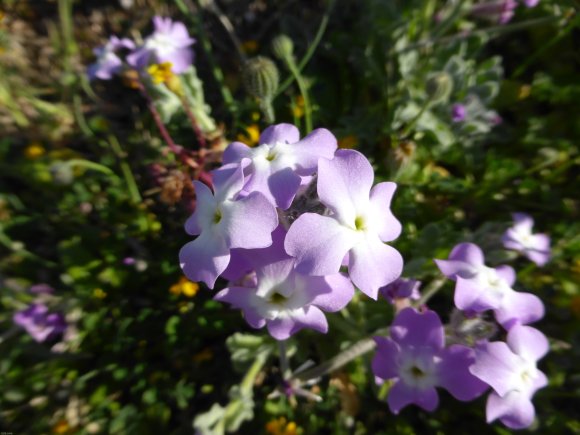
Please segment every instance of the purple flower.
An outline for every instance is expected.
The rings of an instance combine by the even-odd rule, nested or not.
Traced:
[[[135,48],[134,42],[126,38],[120,39],[113,35],[104,46],[96,48],[93,50],[97,58],[96,62],[88,67],[88,71],[87,72],[90,80],[97,78],[104,80],[109,80],[118,72],[122,69],[123,61],[117,56],[116,52],[122,49],[127,49],[131,50]]]
[[[47,307],[42,304],[32,304],[27,308],[14,314],[13,319],[15,324],[25,329],[32,338],[38,342],[43,342],[61,334],[66,330],[67,324],[61,313],[49,313]]]
[[[253,192],[243,198],[239,194],[245,182],[242,168],[229,165],[213,172],[214,193],[204,184],[198,181],[194,181],[196,193],[196,209],[185,225],[186,231],[192,235],[200,235],[195,240],[186,244],[179,253],[181,267],[188,278],[194,281],[203,281],[212,289],[217,278],[226,268],[230,261],[230,249],[235,248],[253,249],[266,247],[272,244],[271,232],[278,226],[278,217],[275,209],[261,192]]]
[[[406,308],[397,315],[390,329],[390,338],[376,337],[377,351],[372,362],[372,369],[376,377],[385,380],[394,380],[394,384],[390,390],[387,399],[390,410],[397,415],[402,408],[410,404],[415,404],[427,411],[433,411],[438,405],[438,394],[435,387],[443,387],[458,400],[467,401],[474,399],[480,395],[487,389],[487,385],[471,374],[468,367],[475,361],[473,350],[465,346],[455,344],[445,348],[444,328],[437,314],[432,311],[418,312],[412,308]]]
[[[537,361],[543,357],[549,350],[549,345],[545,336],[539,330],[526,326],[517,325],[510,330],[507,336],[507,344],[503,342],[487,342],[476,346],[476,363],[470,367],[471,373],[490,385],[494,391],[489,394],[486,410],[488,424],[498,418],[508,427],[514,429],[522,429],[531,425],[536,414],[531,399],[537,390],[547,385],[546,375],[536,368]]]
[[[467,110],[465,106],[465,105],[457,103],[452,106],[452,108],[451,113],[453,122],[461,122],[465,120],[467,114]]]
[[[30,287],[29,291],[32,293],[41,295],[42,294],[53,294],[55,290],[49,285],[44,283],[40,283],[34,285]]]
[[[337,148],[337,140],[328,130],[321,128],[315,130],[300,141],[299,131],[295,126],[288,124],[279,124],[268,127],[260,136],[259,147],[251,148],[240,142],[234,142],[228,146],[223,155],[223,164],[234,163],[241,163],[248,180],[244,190],[261,192],[275,205],[284,210],[289,207],[301,185],[305,182],[310,180],[310,176],[316,171],[319,158],[332,159]]]
[[[157,16],[153,17],[154,32],[144,40],[144,44],[131,53],[127,58],[128,63],[136,68],[142,68],[151,63],[157,63],[170,62],[172,65],[172,71],[177,74],[185,72],[193,63],[193,52],[190,46],[196,41],[189,36],[186,26],[180,22],[174,22],[169,18],[165,18]]]
[[[296,258],[297,270],[301,273],[318,276],[330,275],[338,272],[345,257],[349,253],[348,267],[350,277],[355,285],[372,298],[376,300],[379,288],[391,283],[402,274],[403,260],[399,252],[390,246],[383,243],[396,239],[401,231],[401,224],[393,215],[390,209],[391,200],[397,185],[391,182],[379,183],[371,189],[374,177],[373,169],[367,159],[359,152],[352,150],[338,150],[333,160],[319,159],[317,189],[320,201],[330,210],[330,215],[326,216],[310,213],[303,214],[291,225],[285,243],[286,252]]]
[[[135,258],[131,257],[127,257],[122,260],[123,264],[129,266],[137,264]]]
[[[386,286],[379,289],[379,294],[392,303],[397,299],[410,298],[408,299],[416,300],[420,299],[419,289],[421,286],[421,282],[413,279],[401,277]]]
[[[456,281],[454,300],[457,308],[466,311],[472,311],[477,313],[492,309],[497,320],[504,328],[508,329],[516,323],[527,324],[541,319],[544,314],[544,307],[540,299],[532,294],[513,291],[512,286],[515,281],[515,271],[509,266],[503,265],[496,268],[485,267],[483,253],[477,245],[470,243],[461,243],[453,248],[448,260],[434,260],[441,272],[449,278]]]
[[[549,260],[551,255],[550,248],[550,238],[545,234],[532,234],[532,230],[534,223],[533,219],[528,215],[524,213],[515,213],[512,215],[514,222],[513,227],[509,228],[503,236],[502,240],[504,247],[518,251],[539,266],[545,265]]]
[[[328,325],[323,311],[334,312],[344,308],[353,297],[354,289],[349,279],[340,273],[324,276],[303,276],[294,269],[295,260],[284,252],[284,236],[280,237],[276,237],[273,245],[265,249],[245,251],[245,258],[256,270],[256,281],[250,285],[251,280],[244,286],[231,286],[219,292],[214,299],[228,303],[243,310],[247,322],[254,328],[261,328],[266,325],[270,334],[277,340],[284,340],[305,327],[324,333],[328,331]]]
[[[526,7],[531,8],[536,7],[539,2],[539,0],[523,0]]]
[[[514,14],[514,10],[518,5],[515,0],[484,0],[472,6],[470,12],[474,16],[491,20],[499,23],[500,24],[505,24],[513,18]]]

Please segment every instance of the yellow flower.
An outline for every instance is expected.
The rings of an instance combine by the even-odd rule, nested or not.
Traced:
[[[244,53],[250,55],[256,53],[258,49],[258,42],[255,40],[247,40],[242,43],[242,49]]]
[[[347,149],[351,149],[356,147],[358,144],[358,140],[356,136],[352,135],[349,135],[339,139],[338,144],[339,148]]]
[[[182,294],[187,297],[194,297],[199,290],[199,284],[189,281],[186,277],[182,276],[178,282],[173,285],[169,288],[170,293],[174,294],[174,295],[178,296]]]
[[[45,154],[45,148],[38,142],[32,142],[25,148],[24,153],[25,157],[30,160],[33,160]]]
[[[246,144],[251,147],[256,146],[259,142],[260,134],[260,130],[257,124],[252,124],[247,126],[244,133],[237,135],[237,140]]]
[[[294,117],[299,119],[300,118],[304,116],[304,99],[302,95],[298,95],[295,99],[294,103],[292,105],[292,112]]]
[[[164,63],[150,65],[147,69],[148,74],[151,76],[153,83],[158,84],[163,83],[167,83],[175,76],[171,69],[173,64],[170,62],[162,62]]]
[[[275,435],[297,435],[302,433],[302,431],[295,422],[287,422],[286,418],[282,417],[277,418],[270,421],[266,424],[265,429],[268,434]]]
[[[98,299],[102,299],[106,298],[107,294],[108,293],[104,292],[101,288],[95,288],[93,292],[93,296]]]
[[[532,89],[530,85],[523,85],[519,88],[518,93],[518,99],[522,100],[530,96],[531,92]]]
[[[52,432],[56,434],[65,434],[69,432],[71,428],[66,420],[63,419],[58,421],[52,429]]]

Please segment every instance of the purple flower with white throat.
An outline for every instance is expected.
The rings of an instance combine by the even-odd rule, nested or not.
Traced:
[[[504,265],[493,268],[485,266],[483,253],[477,245],[470,243],[461,243],[453,248],[448,260],[434,260],[443,274],[456,282],[454,301],[457,308],[465,311],[482,312],[490,309],[494,311],[495,316],[498,322],[507,329],[517,323],[526,324],[536,321],[542,318],[544,314],[544,306],[538,297],[529,293],[517,292],[512,289],[516,277],[514,271],[510,266]]]
[[[304,213],[291,225],[285,243],[286,251],[296,259],[298,271],[305,274],[320,276],[330,275],[338,272],[347,253],[349,275],[355,285],[371,298],[376,299],[379,288],[391,283],[402,274],[403,260],[399,252],[384,243],[396,239],[401,231],[401,225],[390,210],[391,201],[397,185],[391,182],[384,182],[372,187],[374,176],[372,166],[362,154],[353,150],[338,150],[333,160],[319,159],[317,189],[320,201],[329,209],[330,215],[324,216],[312,213]]]
[[[445,347],[444,328],[438,315],[432,311],[418,312],[412,308],[405,308],[396,317],[390,329],[390,338],[376,337],[377,350],[372,362],[372,370],[377,378],[385,380],[394,380],[394,384],[390,390],[387,400],[390,410],[397,415],[406,405],[414,404],[427,411],[433,411],[438,405],[438,394],[435,387],[442,387],[458,400],[465,401],[472,400],[479,396],[487,389],[487,385],[471,374],[469,368],[475,361],[473,349],[458,344]]]
[[[96,78],[104,80],[109,80],[123,68],[123,62],[117,54],[117,52],[123,49],[131,50],[135,48],[134,42],[126,38],[121,39],[113,35],[104,46],[96,48],[93,51],[97,58],[96,62],[88,67],[88,71],[87,71],[90,81]]]
[[[196,41],[189,36],[186,26],[180,22],[175,22],[168,18],[156,16],[153,18],[154,32],[146,38],[143,44],[130,54],[127,58],[128,63],[136,68],[143,68],[151,63],[157,63],[170,62],[172,66],[172,71],[178,75],[184,72],[193,64],[193,52],[190,46]]]
[[[319,158],[332,159],[337,148],[337,141],[330,131],[323,128],[316,129],[300,141],[299,131],[295,126],[288,124],[278,124],[269,127],[261,133],[258,147],[251,148],[240,142],[234,142],[228,146],[223,155],[224,164],[236,163],[242,165],[248,180],[244,190],[261,192],[275,205],[284,210],[289,207],[300,187],[303,183],[310,180],[310,176],[316,171]]]
[[[256,270],[256,279],[255,286],[229,287],[219,292],[214,299],[229,303],[234,307],[242,309],[248,323],[255,328],[267,327],[271,336],[278,340],[284,340],[305,327],[325,334],[329,328],[323,311],[334,312],[344,308],[354,295],[354,289],[349,279],[341,273],[324,276],[303,276],[294,269],[295,260],[284,252],[284,238],[276,237],[275,242],[271,247],[259,250],[248,250],[245,254],[247,260]]]
[[[32,304],[27,308],[14,314],[13,319],[15,324],[25,329],[34,340],[40,343],[56,337],[65,332],[67,325],[63,316],[59,313],[50,313],[46,305],[42,304]]]
[[[545,265],[549,260],[551,256],[550,245],[550,239],[548,235],[544,234],[533,234],[532,230],[534,223],[532,217],[524,213],[514,213],[512,216],[515,224],[504,233],[502,240],[504,247],[515,250],[521,253],[533,262],[539,266]]]
[[[192,235],[199,235],[195,240],[186,244],[179,253],[181,267],[188,278],[194,281],[203,281],[212,289],[217,278],[226,268],[230,261],[230,250],[235,247],[248,249],[268,247],[272,244],[271,234],[278,225],[278,217],[275,209],[261,192],[253,192],[243,197],[239,195],[244,183],[244,176],[241,167],[229,165],[213,172],[214,193],[202,182],[194,181],[196,196],[196,209],[185,225],[186,231]]]
[[[543,357],[549,350],[549,345],[547,339],[540,331],[527,326],[517,325],[508,332],[507,339],[507,344],[503,342],[487,342],[479,344],[476,348],[476,363],[470,367],[471,373],[491,386],[493,390],[488,397],[486,411],[488,423],[498,419],[510,429],[520,429],[528,427],[532,424],[535,416],[535,410],[531,400],[537,390],[547,385],[547,379],[543,372],[537,370],[537,361]]]

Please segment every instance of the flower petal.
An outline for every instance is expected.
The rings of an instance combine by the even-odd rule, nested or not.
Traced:
[[[410,404],[414,404],[427,411],[433,411],[438,406],[439,400],[436,389],[432,387],[421,390],[411,387],[400,380],[394,384],[389,393],[387,400],[389,407],[394,414],[398,414],[402,408]]]
[[[514,324],[529,324],[541,319],[544,315],[545,311],[542,301],[536,296],[530,293],[512,291],[506,294],[502,300],[500,307],[494,311],[496,319],[505,329],[510,330]]]
[[[374,337],[374,340],[377,346],[376,352],[372,361],[372,370],[375,375],[383,380],[387,380],[395,378],[399,376],[399,370],[398,357],[400,353],[400,348],[394,341],[389,338],[383,337]]]
[[[320,200],[335,213],[340,221],[354,228],[356,213],[363,210],[368,206],[370,190],[374,179],[374,172],[368,160],[359,151],[349,150],[338,150],[333,160],[320,159],[318,167],[318,176],[317,187]]]
[[[296,171],[299,175],[306,176],[310,175],[317,170],[319,158],[332,159],[337,148],[337,138],[328,130],[323,128],[319,128],[314,130],[304,138],[291,147],[297,159],[297,166]]]
[[[493,392],[489,395],[486,407],[487,422],[489,423],[498,418],[508,427],[512,429],[522,429],[531,425],[535,416],[535,409],[529,397],[525,394],[513,390],[504,397],[501,397],[497,394]]]
[[[392,339],[403,348],[411,347],[414,348],[428,348],[438,350],[443,349],[444,345],[444,329],[441,321],[438,315],[433,311],[428,310],[423,312],[419,312],[413,308],[409,307],[399,312],[393,322],[390,332]]]
[[[198,181],[193,181],[196,195],[196,207],[194,212],[188,219],[185,224],[185,229],[188,234],[193,235],[197,235],[201,233],[203,229],[208,227],[211,223],[217,206],[216,201],[209,187]]]
[[[475,362],[475,354],[473,349],[460,345],[453,345],[442,350],[440,355],[441,361],[438,366],[438,373],[439,385],[446,389],[457,399],[463,401],[470,401],[481,395],[489,386],[485,383],[473,375],[469,370],[469,366]]]
[[[391,204],[392,198],[397,187],[396,183],[390,182],[384,182],[378,184],[373,187],[370,193],[370,198],[371,206],[374,208],[373,215],[381,218],[376,220],[379,225],[377,229],[380,239],[384,242],[392,241],[400,235],[402,228],[401,224],[392,213],[391,208]]]
[[[449,260],[462,261],[474,266],[480,266],[484,264],[484,256],[482,250],[476,245],[472,243],[462,243],[455,246],[451,252],[449,256]]]
[[[193,281],[202,281],[206,283],[209,288],[213,288],[218,276],[225,270],[230,260],[230,255],[229,250],[224,239],[210,232],[205,232],[198,237],[181,248],[179,253],[180,265],[185,275]]]
[[[296,258],[296,269],[299,273],[321,276],[334,274],[338,272],[345,254],[350,250],[354,243],[354,237],[353,232],[341,225],[333,218],[310,213],[304,213],[291,226],[286,237],[284,245],[287,253]]]
[[[273,125],[265,129],[261,134],[259,144],[270,144],[272,145],[278,142],[292,144],[297,143],[300,139],[300,133],[297,127],[293,125],[285,123],[280,123],[282,124]]]
[[[313,306],[309,306],[302,310],[298,310],[289,316],[285,316],[272,320],[267,321],[268,330],[272,337],[278,340],[285,340],[303,328],[313,329],[322,333],[326,333],[328,329],[328,324],[323,312],[319,309]]]
[[[340,273],[319,277],[314,276],[304,277],[307,287],[307,291],[311,291],[315,289],[317,295],[312,299],[311,304],[316,306],[327,312],[335,312],[340,310],[346,306],[354,296],[354,288],[349,278]]]
[[[516,280],[516,274],[514,270],[511,266],[506,265],[502,265],[495,268],[497,275],[505,281],[506,281],[510,288],[511,287],[512,287]]]
[[[536,361],[542,358],[549,350],[549,344],[545,335],[536,329],[528,326],[516,325],[509,332],[507,338],[507,342],[512,351],[529,361]]]
[[[476,353],[475,364],[470,367],[470,372],[481,380],[489,385],[502,397],[517,386],[514,373],[517,373],[521,363],[521,359],[511,351],[507,344],[503,342],[488,342],[476,346],[475,351]]]
[[[274,204],[280,209],[285,210],[289,208],[301,184],[301,177],[294,172],[291,168],[286,168],[270,175],[267,181],[268,190],[271,194],[274,200]]]
[[[471,265],[463,261],[449,260],[434,259],[437,266],[444,275],[450,279],[455,280],[460,276],[464,278],[471,278],[477,274],[477,270]]]
[[[469,311],[482,312],[490,309],[494,309],[500,307],[500,300],[494,299],[490,291],[486,293],[486,290],[476,279],[464,279],[458,275],[454,295],[454,302],[456,307],[464,311]]]
[[[222,157],[223,164],[240,163],[243,158],[252,158],[252,149],[245,144],[241,142],[231,142],[225,150]]]
[[[380,288],[394,281],[401,276],[403,268],[403,259],[400,253],[392,247],[383,243],[378,238],[373,238],[369,237],[358,243],[353,247],[349,253],[349,274],[353,282],[363,293],[376,300]]]

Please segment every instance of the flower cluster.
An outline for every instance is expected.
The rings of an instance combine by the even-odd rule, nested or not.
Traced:
[[[120,73],[125,65],[138,70],[145,70],[150,64],[163,64],[170,65],[171,71],[176,74],[180,74],[186,71],[193,63],[193,51],[190,46],[196,41],[189,36],[187,29],[183,23],[173,21],[169,18],[154,16],[153,21],[154,30],[152,34],[146,37],[141,45],[135,44],[132,40],[125,38],[121,39],[113,35],[104,46],[95,49],[96,62],[88,67],[88,74],[90,79],[110,80],[113,76]],[[124,62],[121,55],[124,50],[126,55]]]
[[[184,246],[179,254],[181,266],[186,276],[194,281],[204,281],[211,289],[220,275],[230,280],[230,285],[214,297],[243,310],[247,322],[256,329],[265,326],[275,339],[284,340],[302,328],[326,332],[328,327],[324,312],[338,311],[348,304],[354,293],[353,284],[373,299],[377,298],[379,289],[394,281],[401,275],[403,263],[401,255],[393,248],[385,243],[396,239],[401,231],[401,225],[391,212],[390,205],[396,187],[395,183],[385,182],[373,186],[374,174],[370,162],[359,152],[351,150],[337,150],[337,139],[326,129],[317,129],[301,140],[297,128],[287,123],[268,127],[261,135],[259,145],[253,149],[236,141],[224,151],[223,166],[213,172],[213,188],[195,180],[197,209],[185,224],[187,233],[199,236]],[[340,272],[344,265],[348,273]]]
[[[46,305],[39,303],[35,303],[24,309],[14,314],[13,320],[16,325],[23,328],[36,342],[44,342],[60,335],[65,332],[67,325],[63,315],[59,313],[51,313]]]

